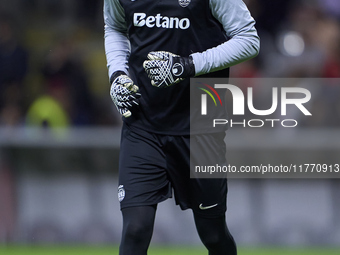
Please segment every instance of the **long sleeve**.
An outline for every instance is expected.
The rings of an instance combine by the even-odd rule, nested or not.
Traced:
[[[229,40],[216,47],[207,50],[201,53],[195,53],[191,54],[194,60],[196,76],[207,73],[220,70],[237,64],[252,58],[258,54],[260,46],[260,41],[255,26],[255,21],[251,16],[248,9],[242,0],[210,0],[210,6],[213,16],[222,24],[227,36]]]
[[[104,21],[105,25],[104,30],[104,40],[105,50],[107,61],[107,65],[109,74],[109,78],[116,71],[123,71],[128,75],[128,61],[130,54],[130,44],[129,40],[127,36],[127,28],[124,15],[125,15],[124,11],[118,0],[104,0]]]

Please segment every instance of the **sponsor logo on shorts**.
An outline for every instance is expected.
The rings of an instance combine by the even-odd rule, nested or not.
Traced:
[[[125,197],[125,190],[123,185],[120,185],[118,188],[118,199],[120,203]]]
[[[217,206],[219,204],[215,204],[208,206],[203,206],[202,202],[199,206],[199,209],[204,210],[210,209]]]

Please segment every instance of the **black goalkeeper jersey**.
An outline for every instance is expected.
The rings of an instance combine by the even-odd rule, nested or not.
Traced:
[[[225,26],[214,15],[211,8],[211,1],[207,0],[118,0],[107,0],[104,9],[104,13],[106,24],[106,39],[113,31],[119,33],[119,37],[126,36],[130,44],[125,43],[116,50],[116,56],[126,54],[126,62],[124,67],[115,66],[115,58],[109,56],[111,46],[115,49],[114,41],[110,44],[106,42],[106,48],[109,70],[122,70],[126,68],[134,83],[139,87],[141,95],[139,106],[135,107],[131,110],[133,116],[122,119],[130,126],[161,134],[184,135],[190,133],[190,79],[186,79],[179,83],[167,88],[162,89],[152,86],[143,67],[143,63],[150,51],[168,51],[181,56],[187,56],[214,48],[228,41],[228,34],[225,30]],[[229,68],[224,66],[220,68],[216,68],[203,76],[210,77],[229,77]],[[209,53],[213,55],[222,53],[216,51]],[[194,56],[195,68],[198,61]],[[123,53],[117,54],[120,47]],[[128,45],[128,51],[122,49]],[[197,75],[202,75],[195,70]],[[231,5],[230,10],[234,10]],[[207,63],[213,65],[215,63]]]

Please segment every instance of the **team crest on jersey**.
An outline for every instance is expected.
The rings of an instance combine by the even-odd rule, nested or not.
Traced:
[[[118,188],[118,199],[120,203],[125,197],[125,190],[123,185],[120,185]]]
[[[191,0],[178,0],[180,6],[182,7],[186,7],[190,4]]]

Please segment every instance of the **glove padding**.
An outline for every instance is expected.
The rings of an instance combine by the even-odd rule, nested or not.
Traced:
[[[130,77],[124,74],[122,74],[113,80],[110,91],[111,98],[115,105],[119,113],[125,117],[130,117],[131,113],[129,109],[130,108],[134,105],[138,105],[138,99],[141,95],[142,94],[136,92],[139,90],[138,86],[134,85],[133,82]]]
[[[143,66],[148,76],[151,80],[151,84],[156,87],[163,88],[168,87],[181,81],[188,77],[193,77],[195,74],[195,70],[192,58],[191,56],[187,57],[182,57],[169,52],[163,51],[156,51],[150,52],[147,56],[148,60],[144,60]]]

